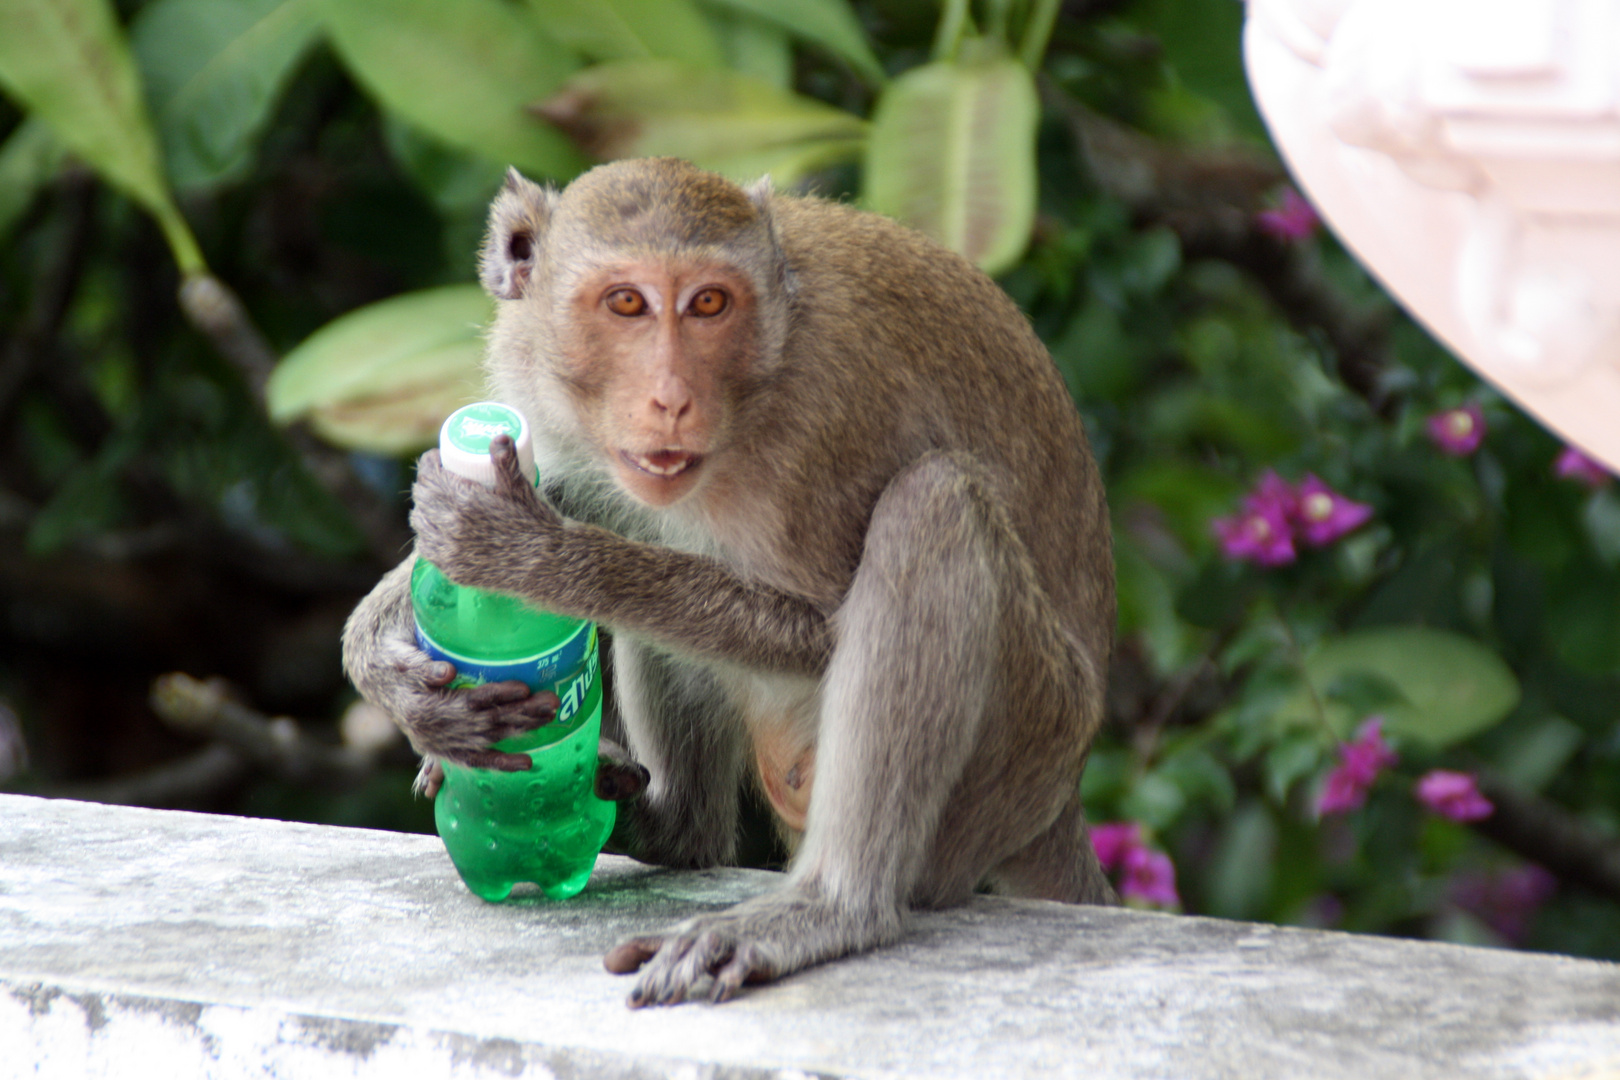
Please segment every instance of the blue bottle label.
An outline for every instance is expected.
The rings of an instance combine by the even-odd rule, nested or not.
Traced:
[[[580,671],[588,657],[596,668],[595,625],[584,622],[573,635],[554,648],[523,658],[484,659],[457,653],[442,647],[428,636],[419,624],[416,628],[416,639],[421,650],[436,659],[450,662],[457,670],[457,677],[452,686],[459,687],[480,685],[492,682],[515,680],[526,683],[532,690],[553,689],[562,696],[563,688],[553,684]]]

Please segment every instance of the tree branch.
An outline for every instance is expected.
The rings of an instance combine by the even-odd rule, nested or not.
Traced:
[[[1496,807],[1490,816],[1473,824],[1474,829],[1505,847],[1541,865],[1562,879],[1581,885],[1612,900],[1620,901],[1620,842],[1599,832],[1557,804],[1482,775],[1479,779],[1480,790]]]
[[[186,279],[179,290],[179,304],[187,319],[242,374],[260,407],[267,411],[266,386],[279,359],[232,290],[213,275],[201,274]],[[346,507],[366,537],[370,551],[379,562],[389,567],[398,562],[410,545],[410,535],[401,519],[375,491],[357,476],[344,453],[315,439],[307,430],[297,425],[283,431],[311,474]]]
[[[1138,219],[1172,228],[1188,256],[1220,258],[1245,270],[1266,290],[1295,329],[1320,329],[1335,353],[1340,378],[1381,416],[1392,416],[1394,403],[1383,374],[1393,366],[1388,338],[1391,309],[1353,306],[1326,278],[1315,248],[1283,242],[1256,227],[1257,216],[1269,196],[1288,176],[1278,164],[1241,149],[1184,149],[1165,144],[1089,109],[1047,80],[1042,84],[1045,103],[1067,119],[1083,165],[1104,192],[1126,204]]]

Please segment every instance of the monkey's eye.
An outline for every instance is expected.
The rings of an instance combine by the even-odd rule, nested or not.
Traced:
[[[711,317],[719,314],[726,309],[728,302],[727,294],[723,290],[716,288],[705,288],[697,293],[692,299],[688,308],[689,313],[701,317]]]
[[[645,299],[638,291],[628,288],[618,288],[610,292],[604,300],[608,309],[618,315],[627,317],[641,315],[647,308]]]

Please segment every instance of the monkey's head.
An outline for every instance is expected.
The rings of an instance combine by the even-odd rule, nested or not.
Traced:
[[[528,414],[540,434],[585,452],[627,492],[649,506],[669,506],[696,490],[726,454],[739,406],[765,379],[786,338],[790,301],[787,274],[772,222],[768,181],[746,189],[673,158],[605,164],[580,177],[560,193],[531,183],[513,171],[493,204],[481,259],[481,280],[499,303],[487,360],[495,391]]]

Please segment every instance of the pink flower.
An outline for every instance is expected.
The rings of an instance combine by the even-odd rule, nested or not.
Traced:
[[[1251,561],[1267,567],[1292,563],[1296,558],[1295,539],[1317,547],[1327,545],[1364,524],[1371,517],[1372,507],[1345,498],[1312,474],[1307,474],[1297,489],[1269,468],[1264,472],[1253,490],[1243,498],[1241,513],[1210,522],[1227,559]]]
[[[1340,814],[1359,808],[1365,803],[1367,792],[1383,769],[1393,765],[1399,759],[1381,735],[1382,717],[1375,716],[1369,718],[1358,731],[1355,739],[1338,747],[1339,763],[1329,775],[1318,801],[1317,810],[1320,815]]]
[[[1119,890],[1125,899],[1136,899],[1151,904],[1166,907],[1177,907],[1180,902],[1176,888],[1174,867],[1168,855],[1137,845],[1126,851],[1124,857],[1124,876]]]
[[[1140,823],[1126,821],[1110,823],[1094,826],[1089,831],[1093,846],[1104,869],[1111,873],[1121,865],[1127,852],[1142,846]]]
[[[1336,492],[1314,475],[1307,473],[1300,484],[1297,493],[1295,518],[1304,541],[1314,547],[1325,546],[1365,524],[1373,513],[1371,505],[1353,501]]]
[[[1297,513],[1297,496],[1292,487],[1272,470],[1267,470],[1254,490],[1243,498],[1243,512],[1235,516],[1215,519],[1211,524],[1227,559],[1252,561],[1264,566],[1278,566],[1293,562],[1297,557],[1293,541],[1292,517]]]
[[[1465,457],[1477,450],[1483,439],[1486,431],[1484,413],[1478,404],[1470,404],[1442,411],[1429,417],[1427,423],[1428,434],[1439,449],[1452,456]]]
[[[1474,776],[1466,773],[1437,769],[1429,772],[1418,781],[1414,790],[1418,800],[1431,810],[1455,821],[1464,822],[1481,820],[1493,814],[1494,807],[1479,791]]]
[[[1566,446],[1557,458],[1554,467],[1555,474],[1561,478],[1577,480],[1594,490],[1604,486],[1610,482],[1611,476],[1606,467],[1572,446]]]
[[[1283,242],[1298,242],[1310,238],[1320,226],[1322,220],[1314,208],[1298,191],[1290,187],[1282,193],[1280,206],[1260,211],[1256,215],[1256,225],[1265,233]]]
[[[1180,903],[1176,890],[1174,865],[1166,854],[1148,848],[1143,841],[1142,828],[1139,823],[1126,821],[1097,825],[1090,829],[1092,844],[1105,871],[1122,873],[1119,883],[1121,895],[1128,900],[1132,899],[1159,906],[1174,907]]]
[[[1537,910],[1557,891],[1557,879],[1540,865],[1528,863],[1501,873],[1470,872],[1457,874],[1450,890],[1453,902],[1480,918],[1510,942],[1522,942]]]

